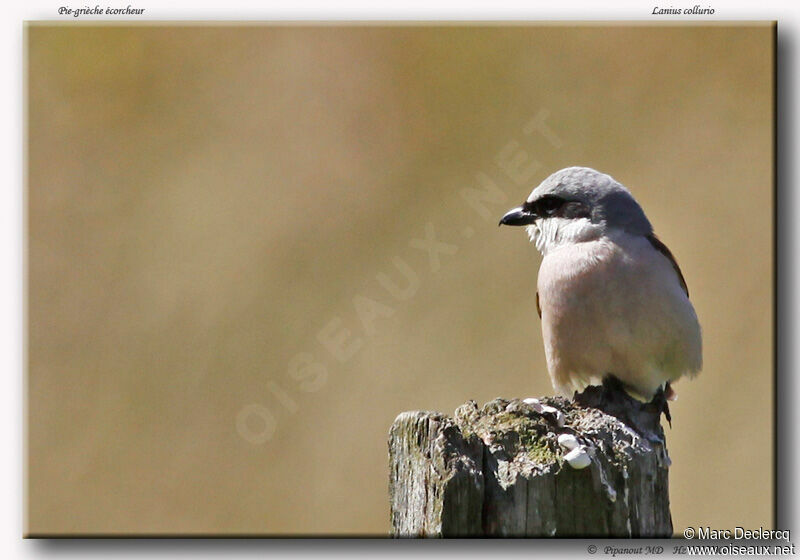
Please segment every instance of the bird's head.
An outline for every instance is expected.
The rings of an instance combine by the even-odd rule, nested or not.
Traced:
[[[552,174],[533,190],[525,202],[520,206],[512,209],[501,218],[500,225],[526,226],[527,232],[539,251],[544,254],[558,246],[569,243],[576,243],[596,239],[613,230],[623,231],[635,235],[647,235],[652,233],[652,227],[642,209],[627,189],[610,176],[586,167],[570,167]]]

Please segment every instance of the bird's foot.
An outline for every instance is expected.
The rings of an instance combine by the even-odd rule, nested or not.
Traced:
[[[573,399],[579,405],[598,409],[620,420],[649,441],[664,444],[664,433],[659,420],[663,411],[671,421],[663,391],[650,402],[644,404],[628,394],[623,383],[612,375],[608,375],[603,378],[602,386],[589,386],[582,393],[575,392]]]
[[[652,407],[656,415],[659,416],[663,413],[671,429],[671,415],[668,402],[670,400],[675,400],[669,398],[674,394],[668,382],[667,382],[664,388],[660,387],[648,405]]]

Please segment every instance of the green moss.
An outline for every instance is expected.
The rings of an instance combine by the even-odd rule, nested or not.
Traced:
[[[538,440],[531,445],[527,446],[527,456],[533,461],[539,464],[551,464],[558,461],[558,457],[550,448],[546,440]]]
[[[512,446],[507,450],[512,453],[517,453],[521,452],[527,455],[531,461],[541,465],[552,464],[558,462],[558,455],[551,448],[546,435],[551,429],[544,419],[540,420],[512,412],[500,411],[482,418],[482,425],[477,428],[479,432],[488,427],[497,434],[497,440],[504,440]],[[511,440],[506,440],[505,434],[516,434]]]

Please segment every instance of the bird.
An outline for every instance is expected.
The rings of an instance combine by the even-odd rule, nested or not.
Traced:
[[[642,402],[661,400],[666,419],[672,423],[667,402],[676,398],[672,383],[683,377],[694,378],[702,370],[702,339],[701,328],[683,274],[673,254],[656,235],[644,211],[628,189],[609,175],[587,167],[568,167],[552,174],[534,188],[524,203],[503,215],[499,225],[525,227],[530,239],[542,256],[537,282],[536,307],[540,319],[547,367],[554,389],[566,397],[593,385],[611,383]]]

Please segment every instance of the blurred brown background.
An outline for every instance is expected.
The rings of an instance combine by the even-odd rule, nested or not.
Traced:
[[[675,526],[773,527],[773,320],[773,26],[479,25],[300,26],[85,26],[36,24],[27,27],[28,233],[28,533],[126,533],[384,534],[389,530],[386,435],[394,416],[407,409],[452,410],[466,400],[551,394],[533,300],[539,257],[521,230],[497,228],[497,219],[547,175],[567,165],[587,165],[611,174],[631,189],[681,264],[704,330],[705,370],[695,382],[680,382],[668,439],[672,458],[671,493]],[[433,262],[414,239],[425,239],[427,229],[449,247]],[[474,208],[463,197],[464,189],[481,189],[494,182],[493,198]],[[343,340],[352,355],[338,360],[319,340],[320,335]],[[376,316],[365,325],[357,313],[368,305]]]

